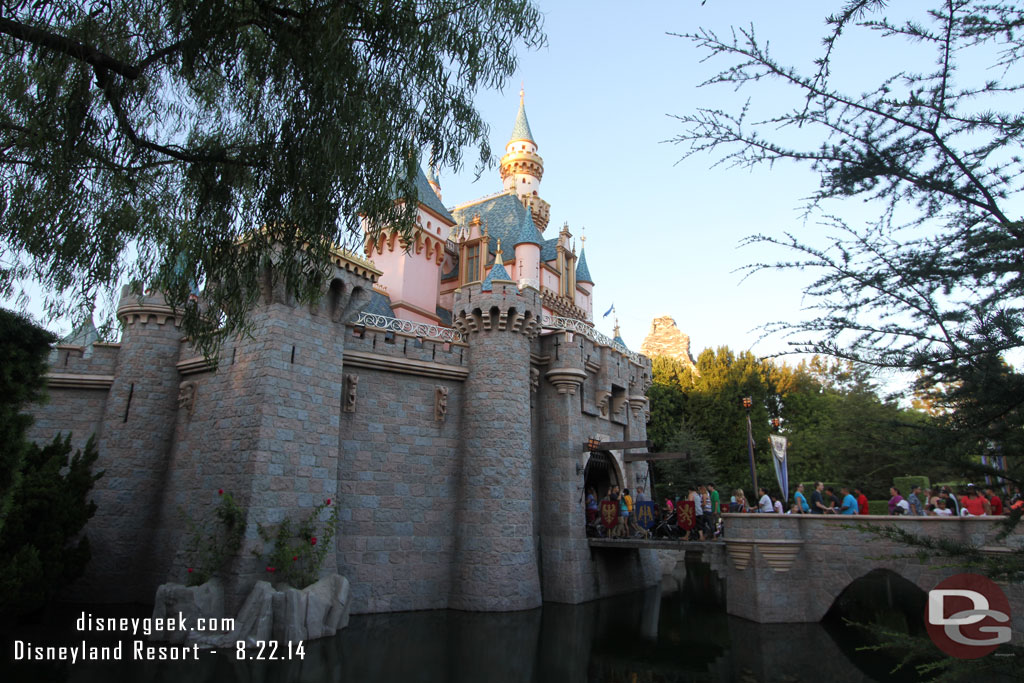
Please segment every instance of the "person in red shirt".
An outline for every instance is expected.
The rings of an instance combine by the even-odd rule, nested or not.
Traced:
[[[863,515],[869,515],[869,504],[867,498],[859,487],[855,487],[854,490],[858,505],[858,514]]]
[[[1001,516],[1004,512],[1004,508],[1001,499],[992,488],[986,488],[985,492],[989,500],[991,507],[991,515]]]
[[[991,513],[991,507],[987,499],[979,495],[976,487],[972,484],[968,484],[967,491],[967,495],[961,497],[961,505],[962,509],[966,509],[967,513],[972,516],[983,516]]]

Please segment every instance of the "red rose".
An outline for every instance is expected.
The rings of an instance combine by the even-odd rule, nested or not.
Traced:
[[[193,573],[193,568],[188,568],[187,571],[189,574]]]
[[[312,537],[311,540],[311,545],[316,545],[317,541],[316,537]]]
[[[271,566],[268,566],[266,569],[267,572],[273,573],[275,570],[275,568]]]
[[[296,555],[297,556],[293,556],[293,562],[297,561],[298,560],[298,556]]]
[[[331,505],[332,499],[328,498],[326,501],[326,505]]]
[[[218,489],[218,495],[223,495],[224,491],[222,488],[220,489]]]

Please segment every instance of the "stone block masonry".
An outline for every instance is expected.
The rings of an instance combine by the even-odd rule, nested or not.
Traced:
[[[208,518],[218,501],[218,488],[232,493],[247,511],[245,540],[224,578],[226,611],[233,614],[257,581],[271,578],[253,553],[260,545],[256,525],[301,518],[328,497],[339,507],[340,529],[322,572],[339,572],[350,580],[352,613],[447,608],[494,611],[530,609],[545,600],[575,603],[654,584],[659,580],[656,557],[644,550],[627,558],[590,552],[584,533],[581,472],[589,456],[581,446],[587,439],[642,440],[646,437],[643,394],[650,382],[650,368],[580,335],[542,330],[538,291],[498,280],[487,293],[474,284],[456,293],[453,317],[466,342],[448,343],[353,325],[351,314],[365,306],[372,284],[366,272],[339,266],[325,301],[314,307],[298,305],[284,291],[264,291],[251,314],[252,333],[224,344],[215,367],[202,360],[181,335],[175,314],[158,295],[140,297],[124,292],[119,312],[126,327],[121,343],[57,350],[50,376],[50,402],[36,407],[33,439],[48,440],[58,431],[74,430],[76,444],[95,431],[99,436],[101,478],[93,495],[100,509],[87,529],[95,552],[86,576],[68,597],[113,602],[152,602],[158,584],[185,579],[186,516]],[[626,462],[616,451],[614,480],[631,488],[646,482],[646,465]]]

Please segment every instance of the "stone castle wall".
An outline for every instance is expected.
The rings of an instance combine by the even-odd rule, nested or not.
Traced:
[[[339,532],[323,571],[343,573],[351,581],[354,613],[455,607],[474,610],[526,609],[547,600],[575,603],[656,583],[659,578],[654,554],[635,553],[613,562],[592,558],[584,532],[583,479],[586,439],[643,440],[646,434],[643,394],[650,381],[650,368],[576,333],[560,332],[539,336],[540,302],[536,291],[497,281],[491,293],[468,287],[456,299],[456,324],[466,334],[466,343],[448,343],[357,326],[347,321],[369,298],[369,281],[340,268],[329,295],[315,308],[298,305],[281,292],[265,292],[251,315],[252,333],[223,345],[215,370],[183,339],[173,314],[158,297],[123,296],[120,313],[126,329],[120,345],[96,344],[90,350],[58,349],[50,376],[50,402],[37,407],[32,437],[41,441],[72,428],[76,444],[96,431],[101,449],[97,468],[105,471],[93,493],[99,509],[88,527],[94,559],[72,597],[114,602],[150,602],[159,583],[184,580],[185,513],[203,519],[218,502],[218,488],[232,493],[249,515],[242,551],[229,569],[228,608],[237,607],[250,585],[268,574],[252,551],[260,547],[256,525],[301,518],[328,497],[339,506]],[[617,454],[617,473],[628,487],[647,482],[645,464],[624,464]]]

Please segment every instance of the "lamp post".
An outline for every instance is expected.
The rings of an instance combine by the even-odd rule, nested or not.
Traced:
[[[748,443],[748,453],[750,472],[753,486],[752,493],[756,498],[758,492],[758,487],[754,460],[752,427],[750,413],[752,408],[753,402],[751,397],[747,396],[742,398],[742,405],[746,412],[746,416]]]

